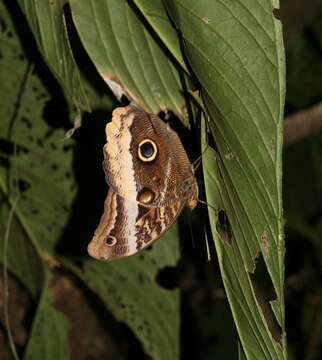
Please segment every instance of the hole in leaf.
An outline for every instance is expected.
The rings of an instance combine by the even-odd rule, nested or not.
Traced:
[[[10,164],[7,158],[0,156],[0,167],[2,167],[8,169],[10,168]]]
[[[72,145],[64,145],[63,150],[65,153],[69,151],[74,149],[74,146]]]
[[[221,239],[222,240],[230,245],[231,245],[232,239],[232,232],[228,217],[225,211],[224,210],[220,210],[218,213],[218,220],[216,225],[217,231]]]
[[[121,97],[120,101],[123,106],[126,106],[130,104],[130,100],[128,98],[124,93]]]
[[[26,192],[31,186],[32,185],[28,182],[22,179],[19,179],[18,182],[18,187],[20,192]]]
[[[172,290],[178,287],[178,280],[177,276],[178,272],[176,267],[172,267],[168,266],[160,270],[156,276],[155,281],[162,287],[169,290]]]
[[[59,99],[52,98],[52,99],[46,102],[43,112],[43,117],[48,125],[51,127],[56,128],[62,128],[66,130],[70,129],[70,125],[68,113],[68,109],[67,107],[63,107]]]
[[[5,21],[1,16],[0,18],[0,31],[1,33],[5,33],[7,29],[7,26]]]
[[[277,8],[276,8],[274,9],[273,10],[273,14],[276,19],[281,20],[281,10]]]
[[[52,149],[53,150],[57,150],[57,145],[55,143],[51,143],[49,144]]]
[[[281,343],[282,329],[278,323],[270,303],[271,301],[276,299],[276,293],[265,263],[261,252],[256,259],[256,267],[254,273],[250,273],[250,277],[257,302],[261,308],[263,314],[267,325],[270,332],[275,341]]]
[[[44,145],[43,141],[40,139],[39,140],[38,138],[37,143],[40,147],[43,147]]]
[[[4,139],[0,139],[0,151],[8,155],[13,155],[14,151],[14,146],[12,142],[8,140]]]
[[[23,116],[21,118],[21,122],[22,122],[26,125],[28,129],[31,129],[32,128],[32,124],[31,122],[27,117]]]
[[[1,152],[8,155],[14,155],[14,144],[13,142],[3,138],[1,138],[0,141],[0,152]],[[22,153],[27,154],[25,153],[29,153],[29,150],[25,147],[16,144],[16,150],[17,154]]]

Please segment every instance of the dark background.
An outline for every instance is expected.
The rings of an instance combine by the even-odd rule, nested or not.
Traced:
[[[284,206],[286,222],[286,272],[285,276],[286,324],[290,359],[322,359],[322,158],[322,137],[318,134],[284,148]],[[180,287],[182,311],[181,339],[182,359],[237,359],[237,348],[236,333],[222,285],[216,260],[210,263],[205,261],[205,244],[197,244],[198,229],[195,225],[202,214],[202,210],[181,225],[184,241],[181,245],[182,258],[177,268],[165,269],[158,276],[159,283],[166,288]],[[107,314],[98,300],[67,272],[57,271],[53,284],[56,306],[66,314],[73,325],[70,341],[72,359],[126,359],[134,356],[145,358],[141,345],[127,326],[114,320],[112,314]],[[291,115],[320,102],[322,98],[322,0],[281,0],[281,9],[275,13],[282,20],[284,27],[284,41],[286,50],[287,84],[285,115]],[[77,145],[73,170],[79,185],[80,193],[76,200],[71,220],[65,232],[66,240],[73,234],[79,241],[77,248],[62,246],[58,250],[65,254],[82,255],[80,249],[85,249],[87,240],[100,215],[100,201],[105,195],[104,180],[100,171],[100,160],[94,155],[101,151],[104,138],[99,139],[97,134],[104,134],[102,122],[92,121],[109,115],[102,110],[85,117],[82,128],[75,135]],[[18,8],[12,3],[9,7],[17,24],[17,28],[26,48],[26,54],[39,63],[40,75],[55,95],[47,107],[44,116],[53,127],[71,128],[66,115],[67,107],[55,81],[41,59],[35,59],[36,50],[31,36],[25,28],[26,24]],[[19,351],[23,352],[26,343],[35,306],[23,288],[14,278],[10,277],[9,289],[12,306],[10,313],[13,335]],[[0,320],[0,359],[11,359],[10,353],[6,339],[2,310]],[[270,286],[261,280],[266,275],[259,265],[256,276],[262,298],[270,299]],[[98,79],[93,79],[96,87],[105,91],[103,84]],[[0,299],[4,298],[1,278],[0,283]],[[184,142],[189,145],[190,140],[186,135]],[[88,214],[88,207],[93,210]],[[90,341],[94,335],[95,341]]]

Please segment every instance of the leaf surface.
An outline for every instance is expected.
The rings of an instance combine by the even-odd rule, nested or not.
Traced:
[[[68,339],[69,323],[65,316],[54,308],[52,302],[53,300],[50,288],[46,286],[43,291],[33,323],[29,342],[24,356],[24,360],[65,360],[69,359],[69,348]]]
[[[167,48],[178,62],[185,70],[186,67],[182,55],[180,48],[179,39],[176,31],[171,23],[165,8],[162,0],[156,0],[152,1],[148,0],[133,0],[138,8],[147,21],[155,31],[156,35],[160,38]]]
[[[77,190],[73,163],[74,159],[75,143],[73,139],[65,140],[65,132],[59,119],[55,117],[51,122],[46,121],[44,111],[52,99],[38,77],[29,66],[25,58],[21,58],[21,45],[9,20],[0,38],[2,53],[0,80],[5,85],[1,88],[0,109],[0,193],[1,198],[0,215],[0,229],[5,232],[9,212],[18,192],[19,198],[12,222],[7,252],[9,269],[18,277],[36,299],[42,294],[34,321],[26,355],[27,359],[47,358],[51,356],[61,359],[68,357],[67,342],[68,328],[65,318],[53,308],[48,273],[52,269],[46,265],[57,264],[57,255],[56,248],[68,222]],[[179,256],[178,235],[175,229],[167,240],[162,240],[155,249],[145,252],[141,258],[135,257],[119,263],[107,264],[83,259],[83,271],[69,259],[69,265],[85,284],[101,297],[105,307],[113,313],[117,319],[126,323],[143,343],[146,354],[159,354],[175,359],[179,357],[179,295],[177,290],[170,291],[162,288],[156,283],[155,277],[164,266],[175,266]],[[3,255],[3,242],[0,241],[0,255]],[[119,297],[123,300],[126,307],[120,306]],[[163,354],[163,346],[167,349]],[[100,167],[103,179],[104,174]]]
[[[237,0],[228,2],[204,0],[199,2],[166,0],[167,9],[183,40],[186,58],[200,85],[201,94],[207,114],[207,120],[219,153],[209,151],[204,158],[204,174],[208,202],[216,207],[217,211],[209,210],[211,225],[224,283],[245,355],[249,358],[281,359],[286,357],[285,337],[281,336],[282,346],[273,338],[256,298],[250,276],[255,270],[257,257],[261,252],[276,293],[276,300],[271,304],[278,323],[284,330],[284,300],[283,296],[284,252],[281,187],[282,124],[284,95],[284,58],[280,23],[273,17],[273,3],[267,0],[242,2]],[[231,244],[218,237],[218,210],[226,211],[232,234]]]
[[[171,110],[182,118],[184,117],[184,103],[178,71],[167,57],[150,33],[138,18],[138,13],[124,0],[83,1],[77,0],[70,0],[73,18],[83,44],[101,76],[119,99],[125,95],[148,111],[156,113],[162,110]]]
[[[145,351],[154,359],[179,359],[179,327],[180,323],[179,302],[179,290],[168,290],[163,288],[156,283],[156,277],[164,267],[175,266],[179,258],[179,243],[177,226],[173,226],[150,250],[144,251],[140,254],[120,261],[109,262],[87,261],[83,263],[83,271],[68,264],[71,268],[100,298],[108,310],[119,320],[129,325],[142,343]]]
[[[38,47],[45,60],[63,88],[76,106],[80,109],[89,110],[88,100],[84,91],[83,80],[74,59],[68,37],[63,8],[66,2],[65,0],[46,1],[28,0],[17,0],[26,17],[37,42]]]

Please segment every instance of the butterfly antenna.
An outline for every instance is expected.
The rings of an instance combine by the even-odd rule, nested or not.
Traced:
[[[207,202],[200,199],[197,199],[198,202],[203,204],[211,208],[216,212],[217,212],[217,209],[213,206],[208,203]]]
[[[201,154],[192,164],[192,166],[195,172],[198,169],[201,163],[202,159],[202,157],[209,148],[209,147],[208,143],[206,147],[202,152]]]
[[[193,171],[196,172],[196,171],[199,167],[201,165],[202,155],[200,156],[192,163]]]

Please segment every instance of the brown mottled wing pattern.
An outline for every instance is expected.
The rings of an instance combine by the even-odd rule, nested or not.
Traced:
[[[162,207],[150,208],[148,212],[138,220],[136,224],[137,238],[137,251],[138,251],[150,245],[155,241],[161,237],[170,227],[175,221],[177,217],[180,213],[183,206],[182,202],[177,202],[167,206]]]
[[[192,167],[177,134],[159,118],[133,106],[128,106],[113,110],[112,122],[106,125],[106,134],[107,142],[104,148],[104,159],[103,166],[109,189],[104,206],[104,211],[99,224],[88,247],[89,254],[94,258],[107,260],[123,258],[134,254],[149,245],[156,240],[173,224],[183,207],[194,208],[197,202],[198,190]],[[147,139],[156,147],[154,161],[144,162],[137,151]]]
[[[104,147],[104,160],[103,165],[107,182],[112,190],[122,196],[137,202],[137,196],[144,187],[150,189],[157,195],[151,206],[166,206],[179,201],[184,201],[190,198],[197,198],[197,185],[190,162],[178,136],[170,127],[159,118],[133,106],[114,109],[112,122],[107,125],[106,130],[107,143]],[[138,144],[147,137],[157,144],[158,154],[153,164],[140,162],[137,157]]]
[[[127,257],[133,255],[148,246],[156,240],[174,223],[182,208],[182,203],[175,203],[167,207],[153,208],[147,208],[137,203],[124,198],[109,190],[104,206],[104,211],[97,229],[88,247],[88,251],[91,256],[100,260],[112,260]],[[114,245],[109,247],[108,242],[109,238],[118,240]]]

